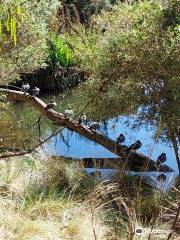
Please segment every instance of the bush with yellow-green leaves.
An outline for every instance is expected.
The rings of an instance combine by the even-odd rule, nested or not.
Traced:
[[[60,4],[59,0],[51,1],[42,1],[34,0],[30,1],[26,0],[25,1],[19,0],[8,0],[0,2],[0,84],[4,83],[3,84],[19,78],[20,74],[26,72],[31,72],[37,68],[45,66],[45,63],[48,56],[48,52],[47,39],[50,29],[48,23],[51,18],[55,16]]]

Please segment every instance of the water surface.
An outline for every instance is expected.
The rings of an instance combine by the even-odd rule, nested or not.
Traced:
[[[144,154],[150,157],[154,160],[164,151],[167,155],[167,160],[166,164],[176,171],[178,173],[178,169],[173,148],[172,143],[159,140],[155,142],[154,137],[156,130],[155,126],[148,124],[144,124],[137,128],[133,127],[137,119],[137,116],[132,114],[128,116],[121,116],[114,118],[112,118],[105,122],[101,122],[101,127],[99,131],[110,138],[115,140],[121,132],[127,137],[125,143],[127,146],[131,144],[138,139],[143,143],[143,144],[139,151]],[[118,157],[103,147],[86,138],[81,136],[77,133],[71,131],[65,128],[61,133],[52,138],[45,146],[49,154],[54,155],[76,158],[111,158]],[[61,109],[63,113],[64,109],[61,106],[67,106],[67,102],[71,103],[72,99],[67,96],[62,99],[62,95],[59,95],[60,103]],[[51,132],[49,130],[49,135]]]

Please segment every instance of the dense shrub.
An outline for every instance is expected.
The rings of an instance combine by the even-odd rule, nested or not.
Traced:
[[[178,46],[179,38],[179,29],[177,23],[177,19],[171,24],[164,26],[167,21],[167,16],[166,12],[170,13],[179,10],[173,6],[178,1],[171,2],[165,10],[160,1],[140,1],[130,5],[124,4],[119,5],[110,13],[105,12],[95,20],[92,29],[83,29],[82,26],[78,28],[79,34],[77,42],[74,42],[75,53],[81,67],[85,68],[91,74],[91,78],[84,86],[84,92],[81,87],[79,93],[87,102],[91,98],[93,100],[89,106],[90,111],[97,117],[107,117],[136,109],[142,104],[147,107],[146,116],[149,119],[159,119],[160,115],[162,120],[175,115],[174,119],[179,115],[178,111],[179,91],[179,50]],[[105,24],[106,30],[101,31]]]
[[[19,74],[22,72],[29,72],[39,67],[43,67],[46,59],[48,55],[46,38],[47,39],[49,30],[48,27],[48,21],[51,15],[55,15],[59,5],[59,1],[39,1],[35,0],[31,1],[26,0],[24,1],[18,1],[8,0],[0,3],[0,50],[0,83],[6,83],[15,79],[19,78]]]

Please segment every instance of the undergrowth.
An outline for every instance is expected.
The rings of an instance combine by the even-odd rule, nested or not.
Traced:
[[[163,229],[167,230],[171,229],[177,211],[179,199],[179,190],[174,188],[171,193],[159,192],[146,184],[141,180],[137,178],[128,178],[121,174],[116,176],[114,180],[110,181],[101,181],[96,177],[86,175],[81,163],[65,160],[61,158],[50,158],[41,152],[35,156],[27,155],[26,157],[10,159],[12,161],[2,160],[0,164],[0,239],[5,240],[49,239],[100,240],[135,239],[140,239],[135,233],[137,227],[141,227],[146,230],[143,239],[148,239],[150,229]],[[178,228],[174,228],[173,238],[178,240],[176,233],[178,233]],[[153,234],[150,239],[156,239]],[[161,235],[158,239],[163,239]]]

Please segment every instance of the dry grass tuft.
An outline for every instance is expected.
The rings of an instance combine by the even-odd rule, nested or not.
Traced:
[[[174,188],[170,193],[158,192],[143,183],[142,179],[134,178],[128,178],[122,175],[115,179],[115,183],[107,181],[99,182],[85,174],[80,163],[66,161],[58,158],[48,158],[42,153],[36,157],[28,156],[22,158],[14,159],[10,161],[0,161],[0,239],[5,240],[62,240],[66,239],[77,240],[108,240],[139,239],[135,232],[137,227],[145,228],[149,232],[154,229],[165,230],[173,229],[173,239],[178,239],[179,219],[174,223],[179,204],[179,190]],[[142,237],[148,239],[149,233]],[[154,234],[149,239],[154,240]]]
[[[0,239],[3,240],[34,240],[39,239],[44,240],[75,239],[89,240],[94,239],[94,228],[96,233],[96,239],[101,240],[105,239],[106,227],[97,212],[92,214],[95,222],[95,227],[92,223],[91,208],[87,206],[87,200],[83,201],[84,195],[80,200],[80,188],[86,184],[89,190],[93,185],[86,183],[91,182],[88,176],[85,175],[81,166],[75,163],[68,163],[67,161],[52,159],[37,157],[33,158],[29,156],[25,158],[15,159],[12,161],[0,161],[0,202],[1,206],[0,211]]]

